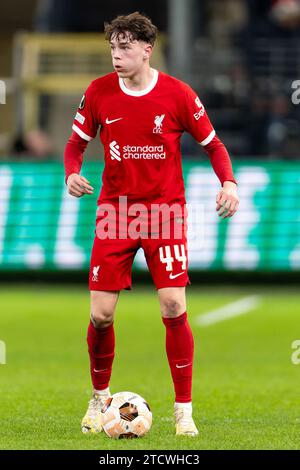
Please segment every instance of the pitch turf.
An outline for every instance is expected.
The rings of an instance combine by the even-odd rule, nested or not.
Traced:
[[[1,408],[0,449],[224,449],[300,449],[300,408],[299,399],[300,367],[291,363],[291,343],[300,337],[299,309],[300,295],[296,290],[275,287],[267,289],[251,287],[246,288],[194,287],[188,289],[188,312],[195,339],[195,360],[193,394],[194,414],[200,433],[198,438],[183,438],[174,436],[173,415],[173,391],[164,346],[164,327],[161,321],[155,291],[141,288],[121,294],[115,323],[117,346],[111,386],[112,392],[127,390],[139,393],[148,400],[153,412],[153,425],[149,434],[142,439],[113,441],[103,435],[82,435],[80,429],[80,423],[90,396],[90,387],[85,339],[89,306],[88,292],[83,288],[35,286],[9,287],[0,287],[0,339],[5,341],[7,349],[7,365],[0,365]],[[260,295],[260,303],[254,310],[244,315],[206,327],[195,326],[197,316],[251,294]]]

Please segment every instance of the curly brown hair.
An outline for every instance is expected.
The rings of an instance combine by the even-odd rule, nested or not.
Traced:
[[[157,27],[154,25],[149,17],[136,11],[128,15],[119,15],[109,23],[104,23],[104,30],[106,34],[106,39],[110,41],[113,35],[116,35],[116,39],[118,40],[126,35],[126,31],[130,33],[129,40],[132,41],[134,40],[143,41],[152,45],[153,46],[155,42],[157,35]]]

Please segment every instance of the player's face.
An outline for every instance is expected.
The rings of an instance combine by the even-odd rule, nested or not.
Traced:
[[[120,78],[127,78],[131,77],[140,71],[143,67],[146,61],[148,61],[152,50],[152,46],[142,41],[131,39],[129,35],[120,35],[118,39],[113,35],[110,42],[113,66]]]

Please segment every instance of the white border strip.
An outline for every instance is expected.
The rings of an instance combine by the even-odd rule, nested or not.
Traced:
[[[210,134],[209,134],[207,138],[200,142],[198,142],[201,146],[205,146],[205,145],[209,144],[216,134],[215,130],[212,130]]]
[[[92,141],[93,139],[93,138],[84,133],[81,129],[74,124],[73,123],[72,129],[82,138],[87,141]]]
[[[245,314],[254,309],[260,304],[261,298],[262,297],[254,295],[252,296],[248,296],[231,303],[212,311],[203,314],[197,315],[195,323],[196,325],[207,326],[238,316]]]
[[[124,93],[128,95],[137,97],[146,95],[147,94],[154,88],[158,80],[158,74],[159,76],[158,70],[154,69],[152,69],[154,73],[151,82],[148,86],[148,87],[143,90],[132,90],[127,88],[122,78],[119,78],[119,84],[121,89]]]

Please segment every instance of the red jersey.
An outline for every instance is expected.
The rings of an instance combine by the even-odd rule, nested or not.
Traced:
[[[185,83],[164,73],[154,70],[153,80],[147,88],[141,91],[133,91],[127,88],[123,80],[114,72],[94,80],[88,88],[80,103],[72,128],[82,138],[88,141],[94,139],[100,126],[100,138],[104,148],[105,166],[102,178],[103,183],[98,203],[118,202],[119,196],[127,196],[129,202],[185,204],[184,185],[182,170],[180,139],[183,132],[188,131],[201,146],[209,144],[216,134],[197,94]]]

